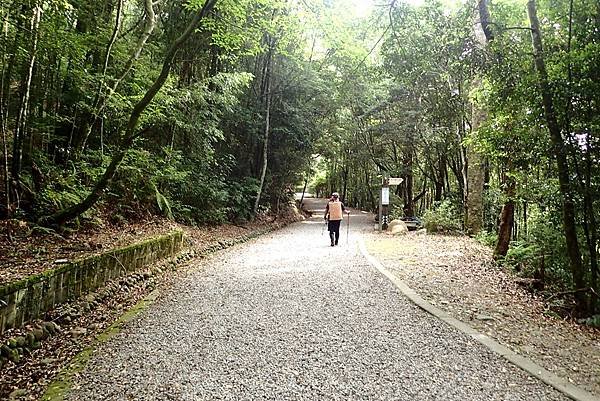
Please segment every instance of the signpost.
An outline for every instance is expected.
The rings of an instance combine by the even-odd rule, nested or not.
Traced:
[[[388,210],[390,202],[390,195],[389,186],[394,186],[399,185],[403,182],[403,178],[397,177],[384,177],[382,180],[382,185],[380,194],[379,211],[378,215],[379,231],[387,229],[388,223]]]
[[[381,190],[381,201],[382,205],[389,205],[389,187],[382,187]]]

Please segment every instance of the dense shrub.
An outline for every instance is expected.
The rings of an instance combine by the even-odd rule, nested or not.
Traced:
[[[172,190],[178,184],[183,182],[188,178],[189,172],[183,167],[181,162],[182,158],[180,153],[164,148],[160,153],[155,154],[143,149],[134,149],[128,153],[120,167],[114,181],[110,187],[110,195],[109,199],[114,201],[117,212],[126,215],[134,211],[146,210],[169,217],[173,217],[172,208]]]
[[[512,241],[506,256],[497,260],[500,264],[516,272],[521,277],[532,277],[542,279],[546,288],[564,289],[568,288],[571,279],[564,237],[560,231],[555,228],[561,224],[559,211],[549,208],[530,207],[526,232],[521,232],[518,238]],[[487,246],[494,247],[497,241],[497,232],[482,232],[477,236],[477,240]]]
[[[475,239],[482,244],[489,247],[493,247],[495,246],[497,242],[498,236],[496,232],[484,231],[482,231],[476,235]]]
[[[513,269],[516,271],[521,272],[526,276],[533,276],[534,271],[539,265],[541,254],[541,249],[537,244],[524,242],[513,242],[506,255],[502,261],[504,265]]]
[[[33,216],[37,217],[48,215],[78,203],[88,194],[93,184],[102,174],[104,164],[109,161],[99,151],[90,151],[78,160],[65,160],[64,165],[52,163],[46,155],[41,152],[33,154],[36,165],[40,166],[42,177],[38,178],[39,183],[33,183],[32,175],[24,175],[25,182],[31,182],[31,187],[40,186],[31,209]],[[89,211],[86,215],[90,215],[93,211]]]
[[[544,279],[547,285],[562,288],[568,287],[571,280],[571,274],[569,268],[569,262],[567,256],[565,240],[561,231],[555,228],[561,226],[561,212],[552,208],[531,208],[530,215],[528,221],[528,232],[524,239],[510,247],[518,249],[524,247],[535,251],[535,253],[530,252],[530,258],[524,258],[521,266],[523,275],[531,276],[537,270],[543,266],[544,270]],[[508,254],[513,252],[512,248]]]
[[[234,181],[230,182],[228,190],[228,198],[227,211],[228,217],[232,220],[246,220],[250,219],[254,201],[259,185],[259,179],[248,177],[238,181]]]
[[[461,215],[456,206],[448,200],[444,200],[437,205],[434,209],[426,211],[423,217],[424,226],[429,233],[443,232],[447,233],[460,231],[462,226],[461,221]]]

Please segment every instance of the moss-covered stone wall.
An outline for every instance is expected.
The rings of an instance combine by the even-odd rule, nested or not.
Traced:
[[[81,296],[100,287],[107,281],[126,274],[148,265],[158,260],[171,256],[179,252],[183,246],[183,232],[179,231],[174,232],[125,247],[109,251],[105,253],[71,262],[51,270],[0,286],[0,334],[6,330],[15,327],[20,327],[33,319],[40,317],[56,305]]]

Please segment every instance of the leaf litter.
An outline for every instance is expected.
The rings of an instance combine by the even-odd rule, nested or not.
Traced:
[[[387,235],[369,234],[367,244],[368,251],[383,263],[386,267],[429,302],[522,355],[531,359],[548,370],[600,397],[600,330],[579,324],[573,319],[561,318],[551,311],[550,306],[539,296],[523,287],[516,276],[495,263],[490,249],[471,238],[463,236],[425,235],[419,232],[412,232],[407,235],[391,237]]]

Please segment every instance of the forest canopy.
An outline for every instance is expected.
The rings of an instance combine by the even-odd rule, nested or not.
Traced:
[[[92,221],[100,216],[120,222],[151,211],[190,225],[247,221],[264,212],[276,212],[291,201],[295,189],[308,182],[310,191],[324,195],[337,190],[347,205],[372,211],[377,210],[380,184],[385,177],[404,178],[392,193],[390,217],[421,217],[429,232],[464,232],[493,246],[498,260],[541,285],[552,283],[558,291],[572,294],[579,312],[598,313],[598,258],[600,93],[600,9],[596,0],[505,0],[460,2],[379,0],[195,0],[175,2],[143,0],[6,0],[0,6],[2,33],[0,37],[0,109],[1,153],[0,219],[21,220],[54,228]]]

